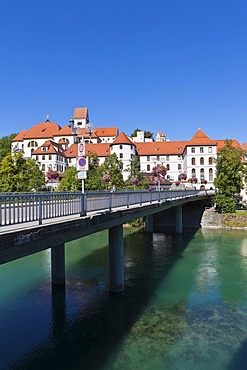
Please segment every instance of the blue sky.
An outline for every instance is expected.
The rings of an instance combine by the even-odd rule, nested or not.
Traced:
[[[90,121],[97,127],[111,127],[119,125],[120,131],[130,134],[137,128],[153,132],[162,131],[172,140],[190,140],[199,127],[213,139],[236,138],[241,144],[247,140],[246,122],[247,116],[247,21],[247,0],[155,0],[151,1],[127,0],[44,0],[40,1],[26,0],[1,0],[0,5],[0,137],[29,128],[35,124],[46,120],[46,114],[50,115],[50,120],[62,126],[66,125],[73,114],[75,107],[85,106],[89,108]]]

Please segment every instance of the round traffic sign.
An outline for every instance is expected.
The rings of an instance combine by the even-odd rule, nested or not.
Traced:
[[[81,167],[85,167],[86,165],[86,158],[85,157],[81,157],[78,161],[79,166]]]
[[[84,152],[84,145],[85,144],[81,143],[79,145],[79,152],[82,153]]]

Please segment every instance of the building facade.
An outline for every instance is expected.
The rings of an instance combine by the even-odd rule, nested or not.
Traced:
[[[118,127],[95,128],[89,121],[88,108],[75,108],[73,116],[67,125],[63,127],[49,120],[36,124],[28,130],[21,131],[12,141],[12,153],[21,152],[25,158],[33,158],[38,162],[42,171],[46,174],[50,171],[56,171],[63,174],[68,166],[76,166],[78,152],[77,145],[83,135],[86,149],[86,156],[89,152],[93,152],[99,157],[99,163],[102,164],[106,157],[114,153],[123,164],[123,176],[125,181],[128,177],[128,170],[132,156],[138,156],[140,163],[140,170],[150,178],[153,172],[153,168],[158,165],[166,167],[167,171],[166,178],[170,183],[174,183],[181,179],[186,184],[192,183],[191,179],[193,179],[193,184],[197,189],[203,184],[207,188],[214,187],[214,182],[216,171],[215,161],[218,151],[224,144],[224,140],[212,140],[199,128],[191,139],[186,141],[173,141],[167,138],[161,131],[155,135],[156,140],[146,140],[142,131],[138,132],[134,139],[123,132],[119,133]],[[238,141],[233,140],[234,147],[242,147]]]

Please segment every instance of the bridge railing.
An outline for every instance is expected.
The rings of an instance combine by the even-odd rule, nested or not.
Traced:
[[[192,190],[172,191],[169,190],[165,191],[118,191],[114,193],[104,192],[89,192],[85,193],[73,192],[49,193],[32,194],[28,193],[8,194],[0,194],[0,226],[36,221],[41,225],[43,220],[59,217],[79,214],[78,215],[83,216],[90,212],[107,211],[111,211],[115,209],[140,205],[156,202],[161,202],[198,195],[205,195],[205,191]]]

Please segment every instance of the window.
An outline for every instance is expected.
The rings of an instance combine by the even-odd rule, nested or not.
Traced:
[[[213,163],[213,158],[211,157],[209,157],[208,162],[209,165],[212,165]]]
[[[193,167],[191,174],[192,172],[192,177],[196,177],[196,171]]]
[[[121,149],[123,149],[123,145],[122,144],[118,147]]]
[[[191,165],[196,165],[196,160],[194,156],[191,160]]]
[[[168,163],[166,166],[167,171],[168,170],[170,170],[170,165]]]
[[[204,148],[202,147],[200,147],[200,153],[204,153]]]
[[[147,156],[147,161],[150,161],[150,156]]]
[[[200,159],[200,165],[204,165],[204,158],[202,156]]]
[[[213,170],[211,167],[209,170],[209,181],[212,182],[213,180]]]
[[[76,124],[81,126],[82,124],[82,122],[79,122]]]
[[[195,153],[195,147],[192,147],[191,149],[191,153]]]
[[[208,150],[209,153],[212,153],[212,147],[209,147]]]
[[[45,171],[45,164],[43,164],[42,167],[42,171]]]
[[[120,153],[120,159],[124,158],[123,157],[123,153]]]
[[[158,154],[157,159],[158,162],[160,160],[160,156]]]
[[[45,160],[45,155],[42,155],[42,160]]]
[[[181,159],[181,155],[178,155],[177,159],[178,158],[179,161]]]
[[[178,170],[181,170],[181,164],[178,164]]]
[[[36,154],[36,160],[40,159],[39,158],[38,154],[37,156]]]
[[[28,143],[28,147],[38,147],[38,143],[35,141],[31,141]]]
[[[52,158],[51,154],[50,156],[49,154],[49,160],[53,159]]]
[[[204,178],[204,170],[203,167],[200,171],[200,178]]]
[[[166,161],[169,161],[169,155],[166,156]]]
[[[147,171],[150,171],[150,165],[148,163],[147,167]]]

